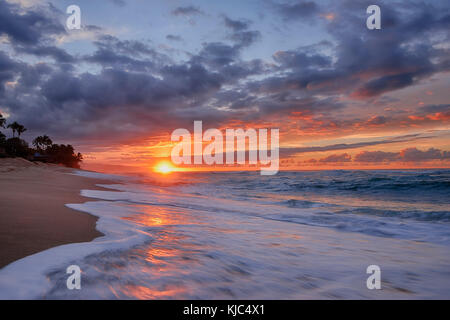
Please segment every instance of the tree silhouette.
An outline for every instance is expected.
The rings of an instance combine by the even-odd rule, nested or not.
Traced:
[[[21,125],[16,122],[14,122],[10,124],[6,127],[11,129],[13,133],[13,137],[15,137],[15,134],[18,129],[20,126]]]
[[[0,130],[0,148],[4,148],[3,147],[6,141],[6,137]],[[0,112],[0,128],[4,128],[5,126],[6,120]]]
[[[34,139],[32,143],[37,149],[41,151],[46,149],[52,145],[53,143],[51,139],[46,135],[42,135],[44,136],[39,136]]]
[[[4,128],[6,121],[6,120],[0,112],[0,127]]]
[[[13,137],[15,138],[10,138],[5,141],[4,146],[5,150],[7,154],[13,157],[21,157],[25,158],[30,155],[30,150],[28,146],[27,142],[17,137]]]
[[[6,141],[6,137],[1,131],[0,133],[0,147],[4,147],[2,146],[4,145]]]
[[[15,134],[17,131],[19,138],[22,133],[23,133],[27,130],[24,126],[20,124],[15,121],[7,126],[7,128],[10,128],[13,132],[13,137],[15,137]]]
[[[24,127],[25,126],[19,124],[17,130],[19,138],[20,138],[20,135],[26,131],[28,130]]]
[[[83,157],[81,153],[75,154],[73,146],[69,145],[65,145],[61,144],[62,145],[53,144],[46,149],[47,154],[50,156],[50,161],[54,163],[59,163],[71,167],[76,168],[80,168],[80,162],[82,162]]]
[[[6,136],[0,132],[0,147],[2,148],[2,152],[1,156],[20,157],[27,159],[32,159],[35,161],[40,161],[34,157],[33,159],[33,154],[38,151],[39,152],[45,151],[45,161],[52,163],[62,164],[69,167],[80,168],[80,164],[83,160],[83,157],[81,153],[76,153],[72,145],[60,145],[54,144],[50,137],[46,135],[36,137],[32,142],[36,149],[29,148],[28,143],[19,136],[27,130],[24,126],[16,122],[8,124],[7,128],[12,130],[13,134],[13,138],[6,139]],[[0,113],[0,127],[4,127],[6,118],[5,120]],[[14,137],[17,132],[18,137]]]

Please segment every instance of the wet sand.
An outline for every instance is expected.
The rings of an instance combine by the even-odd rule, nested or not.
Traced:
[[[72,175],[73,169],[51,164],[35,163],[19,158],[9,159],[0,159],[0,268],[14,261],[35,253],[60,245],[77,242],[86,242],[103,235],[95,229],[97,217],[67,208],[64,204],[73,203],[82,203],[90,200],[79,195],[81,189],[103,189],[94,185],[108,182],[104,180],[99,180]]]

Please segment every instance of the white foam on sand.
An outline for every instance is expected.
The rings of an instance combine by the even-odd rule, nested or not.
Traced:
[[[37,299],[42,298],[52,285],[47,277],[48,273],[56,268],[65,270],[74,261],[79,260],[89,255],[107,250],[126,249],[149,240],[149,235],[142,230],[135,224],[122,218],[132,214],[126,207],[120,207],[109,201],[92,201],[81,204],[67,204],[66,206],[73,209],[91,214],[99,218],[96,225],[96,229],[105,235],[90,242],[69,244],[56,247],[25,257],[10,264],[0,270],[0,299]],[[87,177],[118,180],[118,176],[108,175],[84,171],[78,171],[74,174]],[[82,190],[82,194],[88,190]]]

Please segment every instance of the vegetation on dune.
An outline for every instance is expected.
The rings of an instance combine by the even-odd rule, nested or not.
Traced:
[[[24,126],[16,122],[6,125],[6,120],[0,113],[0,128],[7,128],[12,130],[13,137],[8,139],[0,130],[0,157],[21,157],[29,160],[60,164],[70,167],[79,168],[83,157],[81,153],[76,153],[72,145],[54,144],[51,138],[46,135],[36,137],[32,143],[35,148],[30,148],[27,142],[19,137],[27,130]]]

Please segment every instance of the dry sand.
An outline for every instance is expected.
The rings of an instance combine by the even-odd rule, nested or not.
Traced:
[[[68,203],[82,203],[90,200],[80,195],[80,189],[102,189],[94,185],[98,183],[109,183],[104,180],[98,180],[72,175],[73,169],[55,165],[31,162],[18,158],[13,159],[0,159],[0,268],[16,260],[49,248],[69,243],[90,241],[102,235],[95,227],[97,218],[91,215],[73,210],[64,206]]]

